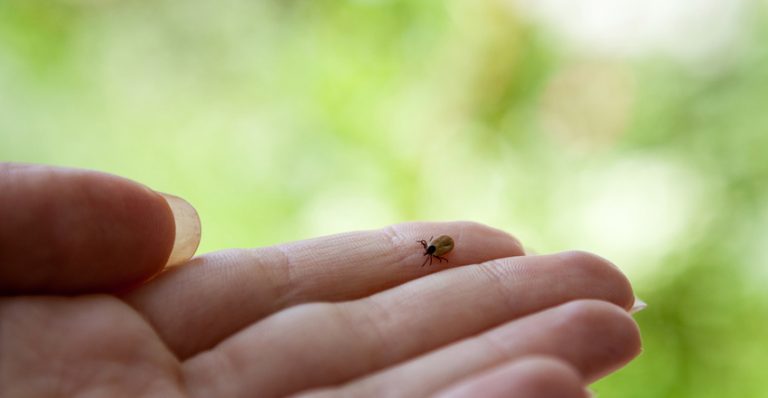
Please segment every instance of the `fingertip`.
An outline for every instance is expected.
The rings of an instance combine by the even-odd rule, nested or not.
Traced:
[[[586,380],[593,381],[610,373],[623,366],[639,355],[642,350],[642,341],[638,324],[627,311],[613,304],[597,300],[577,300],[562,305],[557,309],[560,311],[561,327],[567,328],[574,342],[585,342],[580,346],[575,344],[574,349],[570,351],[569,360],[581,373]],[[600,354],[596,356],[585,356],[581,348],[590,342],[596,345],[591,348]],[[592,340],[595,335],[603,336],[597,343]]]
[[[503,248],[507,252],[505,257],[521,256],[525,254],[525,250],[523,245],[519,238],[512,234],[504,230],[479,223],[471,221],[463,221],[459,222],[463,226],[465,230],[470,232],[476,236],[486,240],[488,245],[491,245]]]
[[[133,285],[153,275],[165,266],[174,246],[175,227],[174,214],[165,198],[143,185],[121,177],[92,171],[32,165],[15,165],[4,166],[0,171],[0,253],[0,294],[64,294],[111,291]]]
[[[605,281],[605,285],[610,288],[605,292],[609,294],[606,299],[629,312],[635,302],[635,295],[630,281],[620,268],[610,261],[602,257],[592,253],[578,250],[573,250],[554,254],[549,256],[554,256],[563,262],[563,269],[570,268],[577,269],[585,275],[596,279]]]

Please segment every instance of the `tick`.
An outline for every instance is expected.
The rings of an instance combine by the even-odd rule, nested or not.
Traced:
[[[441,235],[436,238],[430,238],[429,242],[422,240],[416,241],[422,245],[425,251],[424,251],[423,255],[428,257],[421,266],[422,267],[427,264],[428,261],[431,266],[434,258],[437,258],[440,262],[448,260],[442,256],[450,252],[454,247],[454,240],[449,236],[445,235]]]

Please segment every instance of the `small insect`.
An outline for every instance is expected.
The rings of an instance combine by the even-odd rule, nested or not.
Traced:
[[[434,239],[431,237],[429,241],[423,240],[416,241],[421,244],[425,250],[423,255],[428,257],[421,266],[422,267],[427,264],[428,261],[431,266],[434,258],[437,258],[440,262],[448,260],[442,256],[450,252],[454,247],[454,241],[450,236],[442,235]]]

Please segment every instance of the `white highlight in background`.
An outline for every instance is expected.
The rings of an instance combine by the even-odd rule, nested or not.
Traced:
[[[681,1],[659,0],[510,0],[516,8],[536,22],[551,30],[562,40],[580,52],[608,56],[643,56],[659,54],[699,67],[710,66],[697,64],[702,61],[722,62],[723,54],[729,52],[739,43],[750,2],[746,0],[687,0]]]

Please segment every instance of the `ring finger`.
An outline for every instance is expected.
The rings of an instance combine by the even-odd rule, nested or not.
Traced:
[[[470,375],[479,374],[491,368],[510,361],[532,355],[545,355],[561,359],[574,367],[585,381],[592,381],[613,371],[626,363],[639,353],[640,339],[637,325],[628,313],[615,305],[593,300],[581,300],[572,302],[516,320],[477,336],[429,353],[397,366],[333,389],[310,395],[314,398],[326,396],[343,397],[376,396],[421,397],[433,394]]]

